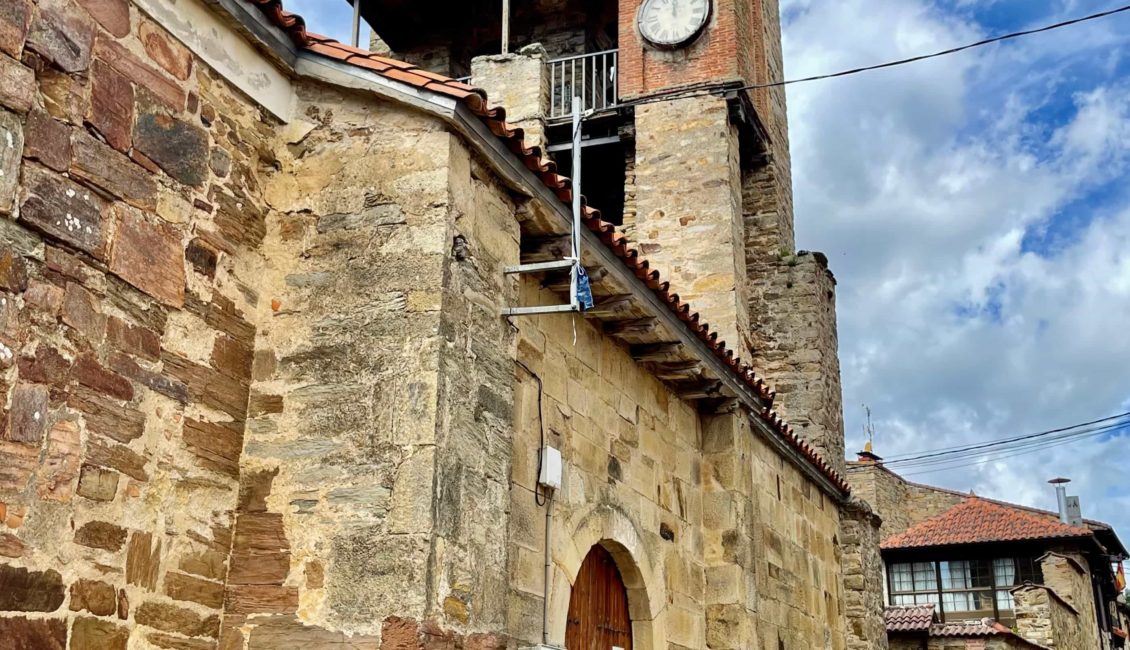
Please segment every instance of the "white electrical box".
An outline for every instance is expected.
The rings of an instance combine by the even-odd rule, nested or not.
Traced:
[[[554,448],[546,446],[542,448],[542,453],[540,463],[540,474],[538,478],[538,483],[545,487],[553,489],[560,489],[562,482],[562,459],[560,451]]]

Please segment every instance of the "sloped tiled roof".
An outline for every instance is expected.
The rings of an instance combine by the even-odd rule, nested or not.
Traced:
[[[1008,628],[990,618],[985,618],[979,620],[959,621],[934,624],[929,627],[930,636],[946,637],[951,636],[989,636],[1011,632]]]
[[[508,125],[504,107],[490,107],[485,91],[406,63],[341,43],[327,37],[308,32],[303,18],[284,9],[281,0],[243,0],[257,7],[275,25],[284,31],[298,48],[368,70],[400,82],[455,98],[460,101],[486,125],[563,203],[572,203],[572,191],[569,179],[556,173],[556,165],[540,148],[526,145],[523,129]],[[809,443],[795,434],[793,429],[771,408],[775,392],[754,374],[753,368],[740,360],[690,306],[682,300],[639,253],[638,249],[612,223],[601,220],[599,210],[585,205],[581,221],[673,312],[756,394],[767,404],[759,416],[837,487],[845,493],[851,492],[848,483]]]
[[[888,606],[884,611],[884,622],[888,632],[925,632],[929,630],[934,621],[934,613],[935,607],[932,603],[922,605],[896,606]]]
[[[969,497],[957,505],[902,532],[886,538],[881,544],[883,550],[944,546],[964,544],[1047,539],[1086,538],[1094,534],[1089,528],[1071,526],[1030,512],[1020,508],[1011,507],[976,497]]]

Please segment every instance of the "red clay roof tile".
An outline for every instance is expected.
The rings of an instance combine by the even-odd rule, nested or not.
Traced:
[[[884,622],[888,632],[926,632],[934,622],[935,605],[930,604],[922,605],[896,606],[888,606],[884,611]]]
[[[1087,528],[1071,526],[1033,513],[1021,508],[1008,506],[976,497],[969,497],[960,503],[935,516],[923,521],[901,533],[890,536],[881,542],[881,548],[885,550],[1024,540],[1080,538],[1092,537],[1093,532]]]
[[[540,179],[565,203],[571,202],[572,192],[568,179],[553,172],[542,161],[542,153],[538,148],[525,146],[523,129],[508,126],[504,107],[488,107],[486,95],[482,90],[454,80],[422,70],[413,65],[345,45],[324,36],[307,32],[303,17],[284,11],[281,0],[243,0],[258,7],[273,23],[286,32],[296,46],[333,59],[375,71],[379,74],[416,87],[455,97],[461,101],[488,126],[495,135],[507,141],[508,146],[520,156],[528,167],[541,170]],[[628,247],[626,238],[616,231],[614,224],[602,221],[597,210],[586,210],[581,221],[627,266],[648,283],[649,288],[698,334],[723,362],[731,365],[754,393],[767,403],[767,407],[759,416],[845,494],[850,493],[848,482],[837,472],[809,445],[796,436],[791,429],[771,408],[775,393],[754,377],[750,367],[736,358],[705,324],[698,324],[700,314],[691,312],[670,290],[668,283],[661,282],[658,271],[650,271],[647,261],[639,257],[637,250]]]

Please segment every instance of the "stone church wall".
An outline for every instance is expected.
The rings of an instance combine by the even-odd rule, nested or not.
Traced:
[[[266,299],[256,287],[265,227],[262,169],[270,161],[275,122],[217,77],[160,27],[126,2],[4,0],[0,22],[0,522],[0,645],[12,648],[121,648],[130,647],[199,648],[215,646],[224,601],[252,367],[256,314]]]

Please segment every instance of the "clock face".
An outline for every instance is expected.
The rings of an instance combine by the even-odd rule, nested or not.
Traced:
[[[698,35],[706,23],[710,12],[710,0],[645,0],[638,13],[638,26],[643,37],[652,44],[664,47],[675,47],[686,43]]]

